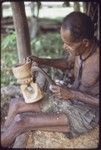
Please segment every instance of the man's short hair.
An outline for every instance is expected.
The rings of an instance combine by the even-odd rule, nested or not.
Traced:
[[[73,39],[74,40],[78,40],[76,39],[80,40],[84,38],[88,39],[92,39],[94,36],[94,25],[90,17],[85,14],[86,13],[78,12],[72,12],[63,19],[62,28],[65,30],[69,29],[71,33],[71,35]]]

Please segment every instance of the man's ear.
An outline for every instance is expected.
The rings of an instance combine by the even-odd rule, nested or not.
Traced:
[[[89,45],[89,40],[87,39],[83,39],[83,42],[86,47],[90,46]]]

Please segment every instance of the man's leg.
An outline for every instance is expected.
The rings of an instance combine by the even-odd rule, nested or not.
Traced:
[[[15,139],[17,136],[29,130],[33,130],[37,129],[36,130],[41,128],[42,129],[43,127],[45,132],[45,127],[47,129],[51,128],[51,132],[53,127],[53,132],[54,131],[55,131],[54,129],[59,127],[65,127],[65,131],[61,131],[63,132],[67,132],[71,131],[69,129],[69,122],[65,114],[49,113],[43,113],[39,112],[41,113],[34,113],[30,115],[20,114],[16,115],[16,116],[9,127],[6,129],[4,133],[2,133],[1,138],[1,142],[2,146],[6,147],[7,146],[11,144]],[[67,130],[66,128],[67,125]]]
[[[4,125],[4,129],[5,128],[9,126],[11,122],[14,118],[16,115],[16,114],[24,112],[39,112],[40,110],[40,104],[41,102],[40,101],[35,103],[28,103],[30,104],[25,103],[23,98],[20,98],[18,99],[15,98],[11,100],[9,107],[8,115]]]

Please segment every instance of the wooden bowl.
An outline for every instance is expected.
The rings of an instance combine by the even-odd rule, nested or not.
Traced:
[[[21,64],[17,65],[14,67],[12,69],[14,76],[18,79],[23,79],[24,78],[31,77],[31,63],[24,63],[26,64]]]

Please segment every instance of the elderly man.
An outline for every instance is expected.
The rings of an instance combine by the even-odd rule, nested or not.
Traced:
[[[63,22],[61,28],[61,32],[60,30],[62,41],[63,41],[65,50],[69,52],[70,54],[68,59],[64,58],[65,59],[44,59],[33,56],[31,56],[27,59],[37,62],[39,66],[44,65],[52,67],[63,70],[70,69],[74,69],[74,73],[75,81],[71,87],[67,87],[56,85],[51,85],[50,89],[55,97],[50,96],[44,98],[40,101],[35,103],[26,104],[22,98],[18,99],[14,99],[11,101],[7,119],[5,123],[5,131],[2,133],[1,140],[2,145],[5,146],[11,144],[18,135],[30,129],[33,130],[37,130],[37,129],[49,131],[57,131],[66,132],[70,137],[74,137],[86,132],[93,128],[98,124],[99,118],[99,113],[98,109],[99,103],[99,50],[98,43],[94,35],[94,26],[90,18],[86,14],[79,12],[72,12],[63,19]],[[23,114],[26,112],[34,112],[30,114]],[[73,55],[74,57],[70,57]]]

